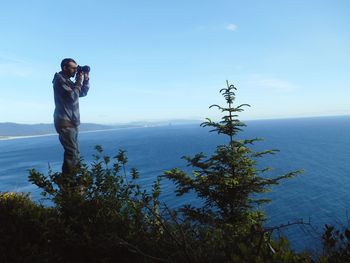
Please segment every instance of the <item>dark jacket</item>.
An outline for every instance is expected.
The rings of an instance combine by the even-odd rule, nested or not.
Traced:
[[[63,127],[76,127],[80,125],[79,99],[79,97],[83,97],[87,95],[90,86],[88,80],[84,80],[83,83],[77,82],[79,81],[74,82],[68,78],[63,75],[62,72],[54,74],[53,84],[55,105],[54,118],[55,126],[57,131]]]

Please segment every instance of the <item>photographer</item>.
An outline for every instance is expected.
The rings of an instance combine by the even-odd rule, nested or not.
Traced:
[[[54,117],[54,122],[56,130],[59,135],[59,139],[64,149],[64,161],[62,167],[62,174],[72,174],[76,165],[79,162],[80,154],[78,138],[78,127],[80,124],[79,101],[79,97],[83,97],[87,95],[89,88],[89,73],[90,69],[88,66],[80,67],[72,58],[64,58],[61,63],[61,70],[59,73],[55,73],[52,83],[53,83],[55,106]],[[70,80],[75,76],[75,81]]]

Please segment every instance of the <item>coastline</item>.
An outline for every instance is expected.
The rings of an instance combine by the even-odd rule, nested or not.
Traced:
[[[28,138],[43,137],[56,135],[57,134],[52,134],[52,133],[50,134],[45,134],[35,135],[31,135],[15,136],[0,136],[0,141],[4,140],[8,140],[23,139]]]
[[[41,137],[54,136],[58,134],[56,133],[50,133],[46,134],[31,135],[13,136],[0,136],[0,141],[14,140],[21,139],[34,138]],[[79,132],[80,134],[85,133],[91,133],[98,132],[111,131],[129,129],[147,128],[152,127],[159,127],[155,125],[154,126],[146,125],[145,126],[131,127],[115,128],[107,129],[103,129],[87,131],[81,131]]]

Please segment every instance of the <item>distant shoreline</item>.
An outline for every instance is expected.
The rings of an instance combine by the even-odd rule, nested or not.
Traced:
[[[28,138],[42,136],[46,136],[55,135],[56,133],[53,123],[22,124],[18,123],[8,122],[0,122],[0,140],[5,140],[23,138]],[[164,126],[169,125],[177,125],[193,123],[195,121],[175,120],[171,120],[167,122],[143,122],[137,123],[137,122],[125,124],[105,125],[93,123],[82,123],[79,127],[80,132],[95,132],[109,130],[115,130],[131,128],[152,127]]]
[[[56,133],[49,133],[47,134],[30,135],[14,136],[0,136],[0,141],[10,140],[23,139],[30,138],[45,137],[59,135]],[[87,131],[81,131],[78,133],[90,133],[108,131],[122,130],[129,129],[148,128],[153,127],[159,127],[162,125],[156,126],[157,125],[153,126],[146,125],[144,126],[127,127],[119,128],[103,129]]]
[[[114,127],[110,126],[110,128],[102,127],[101,126],[100,130],[98,126],[96,130],[85,130],[79,132],[81,133],[90,133],[97,132],[110,131],[128,129],[145,128],[156,127],[160,127],[176,125],[183,125],[198,124],[202,123],[200,121],[196,121],[185,123],[174,123],[170,122],[158,123],[151,123],[126,126],[118,127]],[[330,115],[328,116],[317,116],[303,117],[285,118],[277,119],[279,118],[271,119],[252,119],[243,120],[241,121],[247,124],[266,122],[277,121],[289,121],[310,120],[314,120],[326,118],[338,119],[341,118],[350,118],[350,115]],[[50,131],[47,133],[36,134],[22,135],[0,135],[0,141],[20,139],[31,138],[51,136],[57,135],[57,133]],[[93,125],[99,125],[98,123]],[[0,123],[1,125],[5,123]],[[19,124],[13,123],[17,125]]]
[[[45,134],[35,135],[31,135],[15,136],[0,136],[0,140],[6,140],[23,139],[28,138],[41,137],[52,136],[57,134]]]

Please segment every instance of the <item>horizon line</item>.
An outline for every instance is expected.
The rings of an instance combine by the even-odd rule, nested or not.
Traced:
[[[93,124],[109,126],[121,125],[125,125],[139,123],[149,123],[170,122],[177,122],[181,121],[186,122],[200,122],[205,121],[205,119],[201,120],[202,119],[182,119],[178,118],[180,119],[171,119],[149,120],[132,120],[128,122],[111,122],[107,123],[89,122],[83,122],[80,124]],[[243,122],[250,121],[254,121],[275,120],[279,120],[300,119],[321,118],[332,117],[350,117],[350,114],[344,114],[340,115],[325,115],[305,116],[301,116],[283,117],[259,118],[249,119],[245,119],[239,120]],[[26,123],[20,122],[2,121],[0,124],[9,123],[13,124],[28,125],[53,124],[53,122],[46,122]],[[215,120],[219,120],[221,119],[217,119]]]

